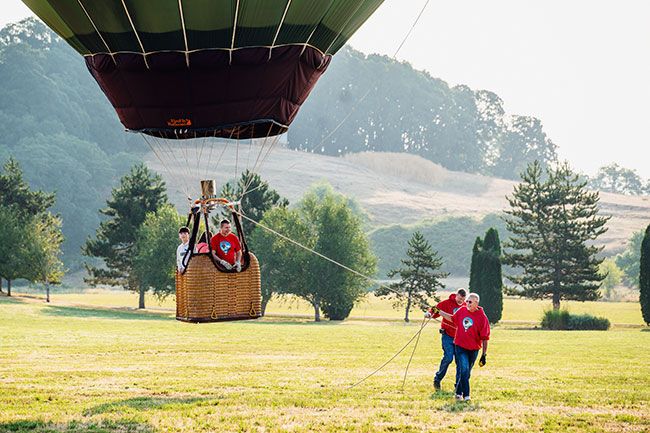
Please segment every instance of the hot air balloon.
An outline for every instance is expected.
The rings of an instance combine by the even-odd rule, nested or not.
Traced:
[[[274,137],[286,132],[317,81],[326,70],[332,57],[381,4],[384,0],[22,0],[33,12],[83,56],[88,69],[115,109],[120,120],[127,130],[166,141],[167,155],[173,155],[171,140],[194,140],[208,137],[225,140],[245,140]],[[248,250],[241,225],[239,203],[216,196],[214,182],[202,182],[202,196],[191,201],[187,224],[193,227],[189,246],[196,244],[200,224],[209,233],[209,213],[219,206],[231,211],[244,252],[243,272],[232,272],[219,266],[210,254],[195,253],[190,249],[186,271],[177,275],[177,319],[194,322],[257,318],[261,315],[260,274],[258,260]],[[166,154],[152,146],[161,161]]]

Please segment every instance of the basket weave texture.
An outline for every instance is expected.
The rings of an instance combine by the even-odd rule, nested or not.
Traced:
[[[255,319],[261,317],[261,284],[259,262],[254,255],[250,253],[250,263],[247,269],[239,273],[230,273],[222,272],[217,269],[208,255],[196,255],[191,258],[184,274],[176,273],[176,320],[191,322],[208,322]]]

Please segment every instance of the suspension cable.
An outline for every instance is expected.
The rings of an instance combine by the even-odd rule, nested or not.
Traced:
[[[315,146],[307,150],[308,152],[312,152],[323,145],[325,141],[338,131],[351,116],[364,100],[366,99],[373,89],[372,85],[362,96],[362,97],[357,100],[348,113],[337,125],[332,131],[328,134]],[[426,0],[424,4],[412,25],[391,57],[392,60],[396,60],[397,56],[407,41],[423,15],[431,0]]]

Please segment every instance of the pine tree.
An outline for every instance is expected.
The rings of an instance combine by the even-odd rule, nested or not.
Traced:
[[[394,308],[405,306],[405,322],[409,322],[409,312],[416,305],[423,310],[431,304],[433,300],[437,301],[436,290],[444,287],[440,279],[446,278],[449,274],[439,271],[443,263],[437,252],[433,250],[429,243],[420,232],[416,231],[408,242],[407,258],[401,260],[402,267],[392,270],[388,273],[389,277],[399,276],[400,280],[385,287],[381,287],[375,291],[378,297],[395,297]]]
[[[163,205],[167,203],[167,198],[165,184],[160,176],[151,172],[144,164],[138,164],[133,167],[130,172],[122,178],[119,185],[113,189],[111,198],[107,202],[107,207],[99,211],[108,218],[100,224],[95,239],[89,239],[84,246],[83,252],[86,256],[100,258],[106,266],[85,265],[90,276],[85,281],[92,285],[104,284],[114,286],[121,286],[128,290],[139,292],[139,308],[144,308],[144,295],[146,288],[140,286],[136,277],[132,272],[135,253],[134,246],[138,230],[145,220],[147,213],[155,212]]]
[[[639,277],[639,281],[640,293],[639,298],[644,322],[648,325],[650,325],[650,224],[646,229],[644,237],[641,246],[640,270]]]
[[[236,184],[230,182],[224,185],[221,192],[222,196],[232,200],[237,200],[241,199],[241,205],[244,212],[248,217],[255,221],[261,221],[266,211],[274,207],[279,206],[286,207],[289,203],[287,199],[281,197],[278,192],[270,187],[267,181],[264,181],[259,174],[247,170],[242,173]],[[242,227],[246,234],[250,234],[255,228],[255,224],[245,218],[242,222]]]
[[[509,276],[510,280],[522,287],[525,296],[535,299],[552,299],[553,309],[559,309],[561,299],[586,301],[599,299],[600,283],[604,277],[597,272],[601,261],[596,255],[603,249],[592,242],[607,231],[606,224],[609,218],[598,216],[599,193],[585,190],[586,182],[571,170],[567,163],[560,164],[557,168],[546,169],[545,177],[540,163],[534,161],[522,174],[522,182],[515,187],[512,196],[508,197],[510,208],[505,219],[508,231],[512,234],[507,244],[509,250],[505,256],[505,262],[523,270],[521,274]]]
[[[501,320],[503,308],[503,287],[501,257],[502,253],[498,231],[491,227],[487,232],[483,244],[483,257],[482,264],[483,276],[481,280],[481,290],[478,292],[481,297],[481,304],[491,323],[496,323]]]
[[[480,274],[479,269],[481,268],[480,259],[480,254],[482,250],[483,246],[483,241],[479,235],[476,239],[473,247],[470,268],[469,291],[475,291],[475,288],[480,285],[479,278],[480,280]]]

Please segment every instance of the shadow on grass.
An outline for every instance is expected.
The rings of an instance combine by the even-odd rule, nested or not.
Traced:
[[[171,317],[159,314],[133,311],[125,311],[113,309],[105,309],[78,307],[48,306],[43,310],[43,314],[51,316],[66,317],[91,318],[117,319],[126,320],[154,320],[163,321],[174,320]]]
[[[475,411],[480,409],[480,405],[476,403],[470,402],[458,401],[454,401],[449,403],[442,406],[441,410],[452,413],[465,412],[470,412]]]
[[[216,401],[218,398],[192,397],[185,398],[171,397],[136,397],[128,399],[115,401],[99,405],[84,411],[85,416],[95,415],[99,414],[120,412],[127,408],[142,411],[157,409],[168,409],[184,405],[201,405]]]
[[[120,433],[147,433],[155,431],[150,425],[126,419],[120,419],[118,420],[104,420],[97,422],[83,422],[74,420],[67,423],[49,423],[39,420],[23,420],[0,423],[0,433],[20,432],[59,433],[109,433],[113,432]]]
[[[449,400],[453,399],[455,394],[453,392],[449,391],[438,391],[433,393],[432,393],[430,397],[431,400]]]
[[[10,297],[3,293],[4,294],[0,294],[0,304],[21,304],[26,303],[25,301],[19,298],[11,297]]]

